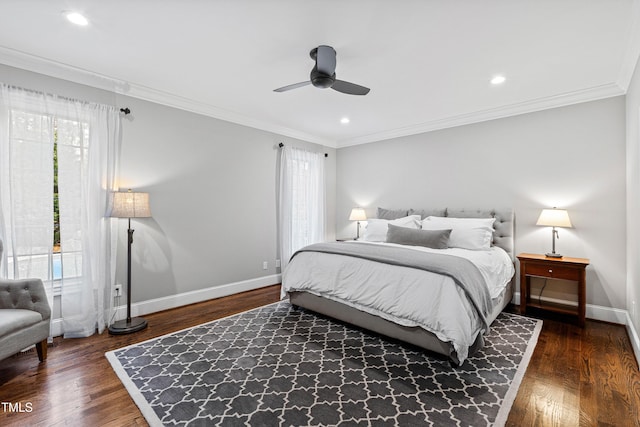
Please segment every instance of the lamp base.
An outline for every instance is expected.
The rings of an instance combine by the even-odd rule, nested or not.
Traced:
[[[563,256],[563,255],[555,253],[546,253],[545,256],[551,258],[562,258]]]
[[[110,325],[108,329],[109,333],[115,335],[120,335],[132,333],[145,329],[148,325],[146,319],[139,317],[131,318],[131,321],[123,320],[117,321]]]

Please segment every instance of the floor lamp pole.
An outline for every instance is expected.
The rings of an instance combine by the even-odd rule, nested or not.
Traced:
[[[109,333],[116,335],[127,334],[139,331],[147,327],[147,322],[144,318],[138,317],[132,319],[131,314],[131,248],[133,241],[133,235],[134,231],[131,227],[131,218],[128,218],[128,228],[127,232],[128,236],[127,267],[127,315],[126,320],[115,321],[109,328]]]
[[[133,235],[134,231],[131,227],[131,220],[132,219],[128,218],[128,231],[127,229],[128,237],[127,264],[127,323],[131,323],[131,261],[131,249],[133,242]]]

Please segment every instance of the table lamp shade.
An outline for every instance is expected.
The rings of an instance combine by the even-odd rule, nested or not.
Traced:
[[[133,192],[130,190],[127,192],[114,192],[112,208],[110,215],[111,217],[126,218],[134,218],[151,217],[151,214],[149,202],[149,193]]]
[[[349,220],[356,221],[367,221],[366,214],[363,208],[353,208],[350,214],[349,219]]]
[[[537,221],[536,225],[540,226],[563,227],[571,228],[572,226],[570,219],[566,210],[562,209],[557,209],[543,209]]]
[[[555,248],[555,241],[558,236],[558,232],[555,227],[564,227],[571,228],[572,226],[567,210],[554,208],[552,209],[543,209],[535,225],[542,226],[552,227],[552,250],[550,253],[546,253],[546,256],[552,258],[562,258],[561,254],[556,253]]]

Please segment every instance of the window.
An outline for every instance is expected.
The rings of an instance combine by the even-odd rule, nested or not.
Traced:
[[[11,110],[9,124],[10,144],[13,148],[11,154],[12,175],[27,191],[31,187],[28,181],[39,180],[52,183],[48,193],[45,187],[38,186],[41,196],[31,200],[21,198],[17,191],[14,203],[20,203],[18,210],[29,214],[13,219],[18,223],[17,232],[31,236],[26,240],[35,244],[30,247],[19,247],[15,256],[8,259],[9,277],[37,277],[48,280],[72,279],[81,275],[82,265],[81,228],[78,201],[78,183],[73,181],[82,179],[82,171],[86,166],[89,136],[89,124],[52,116],[32,113],[27,111]],[[44,216],[51,207],[54,216],[46,222]],[[50,157],[51,165],[47,164]]]

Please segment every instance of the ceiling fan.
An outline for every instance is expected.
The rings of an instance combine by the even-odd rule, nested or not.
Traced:
[[[336,51],[330,46],[322,45],[310,50],[310,57],[316,62],[310,74],[310,80],[285,86],[274,90],[276,92],[284,92],[311,84],[318,88],[331,88],[339,92],[352,95],[366,95],[371,89],[356,84],[336,79],[335,69],[336,67]]]

